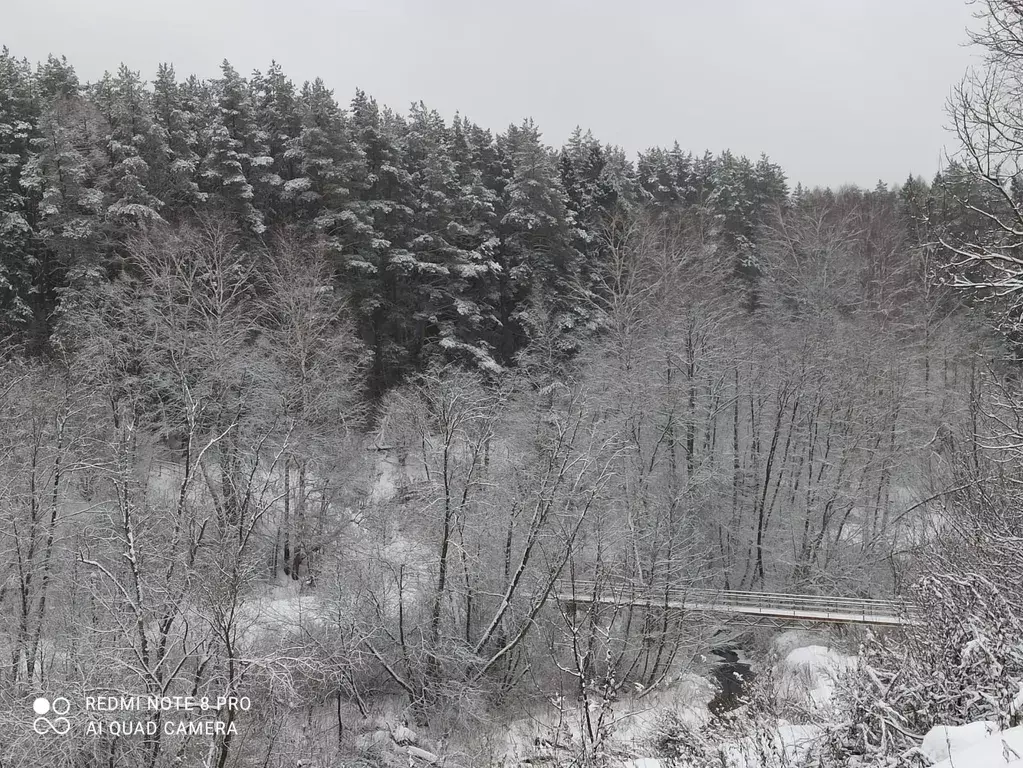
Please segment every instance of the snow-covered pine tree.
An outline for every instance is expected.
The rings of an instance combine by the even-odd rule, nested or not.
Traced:
[[[656,212],[677,214],[685,208],[707,207],[712,190],[711,176],[714,166],[714,158],[708,153],[696,159],[691,153],[683,151],[676,141],[670,150],[657,147],[640,154],[637,164],[637,174],[645,197]]]
[[[715,194],[715,180],[719,161],[710,151],[706,151],[699,157],[690,156],[690,163],[686,171],[688,182],[685,199],[688,205],[709,208]]]
[[[273,162],[271,166],[260,169],[255,188],[257,195],[256,205],[263,212],[268,225],[275,226],[283,223],[290,216],[293,199],[284,189],[286,184],[300,175],[300,168],[287,151],[291,144],[301,134],[302,126],[294,84],[284,74],[280,65],[274,60],[265,75],[257,71],[253,75],[251,83],[256,119],[260,132],[260,138]]]
[[[636,169],[625,150],[619,146],[613,145],[604,145],[603,149],[604,157],[604,166],[602,172],[603,183],[609,188],[614,190],[616,203],[619,208],[628,211],[635,211],[637,206],[648,203],[648,198],[640,183]]]
[[[27,331],[31,320],[31,297],[33,290],[33,274],[36,262],[33,247],[32,213],[21,177],[31,152],[31,141],[37,137],[38,110],[33,94],[33,74],[27,62],[15,60],[5,46],[0,52],[0,337]]]
[[[160,158],[165,152],[163,137],[153,119],[151,97],[146,91],[139,75],[122,64],[116,77],[109,78],[110,96],[110,108],[107,118],[109,125],[107,148],[111,163],[106,216],[115,237],[120,236],[125,228],[135,228],[161,218],[158,212],[163,206],[163,202],[149,191],[149,164],[146,158]]]
[[[929,241],[934,242],[933,234],[929,232],[929,223],[933,210],[934,202],[930,187],[922,177],[910,174],[898,191],[898,204],[899,210],[905,220],[910,242],[916,244],[922,244]]]
[[[397,278],[402,284],[402,293],[408,293],[413,309],[409,351],[412,364],[419,367],[429,358],[458,357],[469,352],[462,348],[456,328],[460,320],[459,310],[467,287],[465,278],[469,257],[451,236],[458,232],[454,221],[459,188],[455,165],[449,153],[450,134],[440,114],[420,102],[412,105],[404,145],[404,159],[415,192],[414,213],[411,226],[408,255],[391,262]]]
[[[462,269],[464,285],[459,312],[459,343],[466,345],[476,367],[490,373],[501,369],[490,341],[494,338],[497,325],[496,307],[499,267],[494,257],[500,241],[497,235],[499,195],[483,180],[487,163],[496,163],[496,152],[488,134],[479,133],[479,145],[474,144],[472,137],[477,129],[465,119],[456,118],[452,127],[450,151],[458,183],[453,222],[449,227],[449,235],[468,258]]]
[[[502,300],[504,329],[501,350],[507,361],[519,351],[541,325],[556,329],[558,366],[574,355],[588,319],[580,295],[585,289],[581,281],[583,257],[576,246],[577,238],[575,223],[559,176],[555,156],[541,141],[540,132],[530,119],[519,126],[511,126],[501,139],[512,167],[512,176],[504,191],[506,212],[501,221],[502,246],[499,250],[498,263],[507,275]],[[543,314],[550,319],[531,318],[531,310],[544,306]],[[550,376],[559,377],[559,371],[550,371]]]
[[[30,141],[32,152],[22,172],[22,186],[31,195],[37,210],[36,231],[45,244],[40,250],[36,266],[35,287],[38,303],[36,318],[50,318],[63,288],[70,287],[77,290],[103,275],[102,253],[104,201],[103,189],[108,183],[104,176],[108,173],[109,159],[105,150],[108,125],[92,102],[80,95],[77,76],[66,60],[51,57],[37,71],[36,80],[42,104],[38,136]]]
[[[629,193],[631,170],[623,167],[624,153],[620,153],[614,164],[609,161],[615,153],[615,148],[603,146],[588,130],[584,135],[578,127],[561,152],[562,180],[578,225],[588,231],[596,231],[614,210],[623,192]],[[573,179],[573,183],[568,183],[566,172]]]
[[[343,253],[345,228],[351,229],[357,222],[348,208],[352,200],[352,187],[364,184],[365,172],[363,157],[351,134],[350,128],[330,89],[318,78],[311,83],[305,83],[298,99],[298,108],[301,127],[297,136],[289,141],[283,159],[295,172],[295,176],[282,185],[280,197],[291,210],[293,220],[307,225],[326,235],[335,254]]]
[[[594,148],[600,153],[600,148],[589,131],[583,136],[581,128],[577,127],[559,154],[559,169],[561,182],[565,192],[567,205],[576,224],[575,231],[576,247],[588,260],[594,256],[592,252],[595,248],[599,248],[598,228],[602,217],[598,201],[597,181],[601,168],[593,168],[591,164],[590,150]]]
[[[160,64],[154,85],[152,98],[155,126],[160,136],[158,154],[150,160],[149,190],[165,204],[161,214],[166,218],[178,219],[184,213],[206,201],[207,195],[200,190],[198,180],[200,157],[198,152],[200,105],[194,95],[197,83],[193,81],[191,90],[178,83],[174,68],[168,64]]]
[[[666,210],[679,205],[682,199],[677,186],[671,163],[671,156],[662,147],[654,147],[639,154],[637,162],[637,172],[641,185],[651,204],[657,210]]]
[[[754,171],[752,163],[744,156],[737,157],[726,149],[714,162],[711,178],[713,189],[709,202],[715,218],[719,223],[724,245],[734,261],[734,268],[738,274],[752,280],[758,273],[754,253],[753,236],[756,223],[756,192],[754,188]]]
[[[386,133],[378,104],[359,89],[351,103],[351,123],[354,137],[364,160],[365,175],[360,174],[362,183],[353,190],[353,200],[346,210],[340,262],[350,289],[358,324],[371,355],[370,389],[377,396],[399,379],[405,369],[409,340],[407,319],[410,315],[407,295],[401,295],[401,283],[397,278],[410,255],[407,247],[413,215],[414,198],[410,175],[404,166],[393,136]]]
[[[491,241],[493,205],[492,198],[467,156],[469,148],[458,120],[450,131],[439,114],[420,103],[412,107],[405,143],[405,155],[417,196],[410,245],[411,257],[404,271],[415,304],[416,336],[413,340],[413,359],[421,363],[436,359],[454,361],[489,372],[500,370],[482,333],[487,309],[478,299],[492,281],[497,266],[487,252],[493,245]]]
[[[772,207],[787,205],[789,193],[787,180],[784,172],[779,165],[771,161],[766,154],[762,154],[753,169],[754,202],[757,209],[757,216],[760,221]]]
[[[613,231],[618,230],[619,236],[628,219],[626,215],[637,198],[634,174],[622,150],[602,146],[588,130],[584,136],[578,127],[561,153],[561,174],[568,198],[568,204],[576,223],[577,247],[584,256],[581,271],[581,282],[590,292],[602,283],[609,256],[608,243],[615,238]],[[600,319],[595,315],[588,320],[592,326],[599,325]]]
[[[248,84],[226,60],[222,64],[222,77],[213,83],[217,106],[205,128],[208,149],[203,161],[202,177],[212,202],[231,216],[244,231],[253,236],[260,236],[266,229],[262,214],[255,206],[254,179],[262,180],[273,161],[267,154],[267,149],[257,126]]]

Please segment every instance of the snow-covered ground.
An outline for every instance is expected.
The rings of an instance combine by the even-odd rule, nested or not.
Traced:
[[[238,612],[239,637],[243,639],[243,648],[265,650],[271,647],[288,645],[310,627],[324,624],[331,608],[316,596],[298,594],[297,587],[288,586],[268,589],[265,595],[248,600],[241,605]]]
[[[855,667],[855,657],[848,656],[821,645],[792,648],[775,667],[775,690],[779,706],[782,710],[804,713],[815,719],[829,719],[832,715],[834,692],[842,676]]]
[[[1023,768],[1023,725],[1000,732],[993,722],[975,722],[961,726],[937,726],[927,733],[920,748],[926,757],[934,763],[933,768]]]

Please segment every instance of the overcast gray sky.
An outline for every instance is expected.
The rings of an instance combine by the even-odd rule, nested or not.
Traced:
[[[16,55],[39,61],[49,53],[66,54],[83,80],[92,80],[123,62],[151,77],[160,61],[171,61],[182,75],[216,76],[225,56],[243,74],[277,60],[297,83],[320,75],[344,104],[358,86],[397,110],[420,98],[449,117],[457,111],[494,130],[532,115],[551,144],[559,145],[577,124],[631,152],[675,141],[693,151],[729,149],[755,158],[762,150],[783,166],[793,184],[901,182],[910,172],[932,176],[950,139],[945,129],[944,100],[975,55],[962,46],[971,12],[963,0],[455,0],[24,0],[5,4],[0,41]]]

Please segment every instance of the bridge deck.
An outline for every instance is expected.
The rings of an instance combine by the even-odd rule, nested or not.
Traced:
[[[625,585],[603,585],[599,587],[593,582],[577,582],[573,584],[560,584],[557,593],[558,600],[567,603],[593,603],[657,607],[696,613],[742,616],[748,619],[783,620],[807,622],[846,623],[885,626],[897,626],[921,623],[901,601],[734,591],[723,591]]]

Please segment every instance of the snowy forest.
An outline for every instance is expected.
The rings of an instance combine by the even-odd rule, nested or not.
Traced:
[[[119,69],[86,83],[64,57],[33,63],[4,48],[0,54],[0,768],[333,768],[549,766],[659,768],[1023,766],[1023,24],[1023,6],[1014,0],[984,0],[971,35],[985,62],[949,88],[953,152],[938,175],[873,187],[805,188],[769,159],[657,146],[633,156],[581,129],[554,148],[531,119],[496,130],[418,103],[395,111],[361,90],[342,98],[320,80],[296,84],[277,63],[243,76],[225,60],[217,79]],[[740,624],[674,597],[690,593],[889,601],[892,626],[806,622]]]

